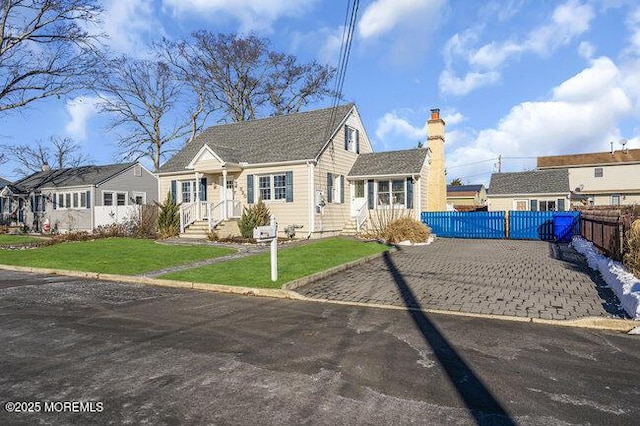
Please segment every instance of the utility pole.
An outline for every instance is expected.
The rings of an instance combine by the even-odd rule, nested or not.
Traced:
[[[501,173],[502,163],[502,157],[500,154],[498,157],[497,169],[498,167],[498,173]]]

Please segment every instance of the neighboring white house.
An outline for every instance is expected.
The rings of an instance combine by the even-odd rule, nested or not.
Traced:
[[[158,186],[156,176],[139,163],[127,163],[97,166],[93,165],[53,170],[43,167],[43,171],[35,173],[14,183],[5,185],[0,190],[0,210],[3,221],[26,226],[35,231],[43,230],[45,224],[52,229],[56,229],[62,232],[73,230],[92,230],[101,225],[105,225],[126,220],[136,211],[136,205],[150,204],[158,200]]]
[[[538,170],[568,169],[572,203],[586,205],[627,205],[640,203],[640,149],[624,149],[619,151],[539,157],[537,161]]]
[[[162,199],[168,195],[181,204],[181,235],[201,237],[206,230],[227,226],[239,235],[235,223],[245,207],[263,200],[278,221],[280,230],[294,226],[303,237],[318,237],[340,233],[346,228],[364,226],[372,210],[395,208],[407,209],[418,218],[421,211],[445,209],[444,142],[444,122],[439,116],[439,110],[434,110],[428,123],[429,147],[390,152],[374,153],[359,113],[354,104],[215,126],[206,129],[159,169],[159,192]]]

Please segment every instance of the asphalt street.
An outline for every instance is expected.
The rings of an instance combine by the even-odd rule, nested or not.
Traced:
[[[0,424],[414,424],[631,425],[640,417],[640,337],[607,331],[567,328],[535,324],[307,302],[232,295],[0,271],[0,397]],[[102,409],[95,412],[74,412],[60,404],[56,412],[8,413],[5,403],[20,401],[60,403],[67,401],[100,402]],[[411,289],[400,289],[408,303],[412,298]]]

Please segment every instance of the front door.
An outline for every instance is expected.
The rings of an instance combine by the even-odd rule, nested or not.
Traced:
[[[228,201],[226,206],[227,210],[227,217],[233,217],[233,202],[228,202],[234,200],[235,194],[234,188],[235,183],[233,177],[227,176],[226,182],[223,183],[224,177],[220,177],[220,190],[221,188],[220,197],[220,201],[225,199]],[[224,197],[226,192],[226,198]]]
[[[354,218],[357,216],[358,212],[362,207],[366,205],[367,201],[365,195],[365,181],[355,181],[352,186],[351,209],[351,217]]]

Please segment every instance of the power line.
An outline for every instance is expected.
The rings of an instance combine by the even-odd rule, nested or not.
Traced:
[[[479,161],[468,163],[447,167],[447,169],[451,169],[455,168],[468,166],[471,165],[479,164],[487,162],[495,161],[499,157],[495,157],[490,159]]]

